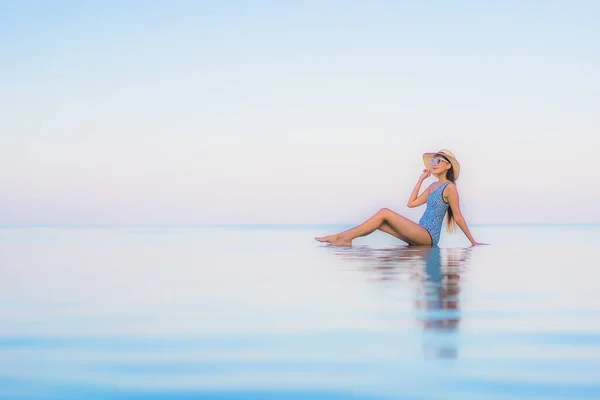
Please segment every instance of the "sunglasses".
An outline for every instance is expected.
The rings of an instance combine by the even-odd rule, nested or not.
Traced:
[[[442,162],[446,162],[449,163],[448,161],[442,158],[435,157],[437,158],[431,158],[429,161],[430,165],[438,165]]]

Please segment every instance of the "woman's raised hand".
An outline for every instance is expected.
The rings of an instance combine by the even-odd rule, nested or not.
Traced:
[[[420,180],[423,180],[427,178],[431,175],[431,171],[428,169],[424,169],[423,172],[420,177]]]

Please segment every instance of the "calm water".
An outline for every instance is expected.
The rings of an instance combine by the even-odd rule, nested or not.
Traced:
[[[551,399],[600,399],[600,226],[481,226],[472,228],[476,238],[493,246],[470,248],[462,235],[444,236],[439,249],[409,248],[381,233],[357,240],[353,249],[330,248],[313,241],[313,235],[331,233],[342,227],[77,228],[44,228],[0,229],[0,399],[501,399],[528,398]]]

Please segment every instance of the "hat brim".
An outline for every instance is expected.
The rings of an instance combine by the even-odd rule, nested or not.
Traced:
[[[460,165],[456,159],[455,158],[444,153],[437,152],[433,152],[431,153],[424,153],[423,156],[423,160],[425,165],[427,169],[431,170],[431,165],[429,164],[429,160],[434,157],[439,155],[444,157],[450,161],[454,171],[455,180],[456,178],[457,180],[460,173]]]

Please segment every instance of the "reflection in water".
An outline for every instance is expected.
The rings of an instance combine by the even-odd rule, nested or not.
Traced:
[[[456,335],[460,322],[460,276],[464,272],[470,257],[471,248],[407,247],[400,247],[381,249],[357,246],[336,253],[347,261],[357,261],[378,273],[379,279],[387,281],[392,280],[411,282],[417,281],[414,304],[418,316],[417,320],[424,330],[423,341],[423,350],[426,358],[455,358],[459,355],[456,343]]]
[[[424,351],[426,357],[439,358],[454,358],[458,356],[455,334],[459,327],[460,319],[460,305],[459,300],[461,267],[466,263],[471,248],[466,249],[454,248],[445,250],[443,255],[441,248],[435,247],[430,249],[425,257],[425,272],[421,287],[423,292],[416,304],[417,308],[423,311],[422,323],[425,331],[424,340]],[[445,254],[445,262],[442,261]]]

